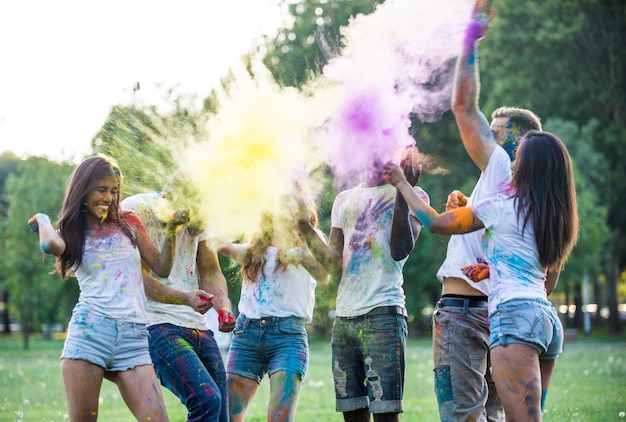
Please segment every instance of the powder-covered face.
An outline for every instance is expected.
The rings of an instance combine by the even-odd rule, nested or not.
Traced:
[[[88,224],[91,226],[102,223],[108,216],[111,205],[116,204],[119,190],[119,181],[117,177],[113,176],[109,176],[98,181],[93,191],[88,194],[84,203]]]
[[[498,117],[493,120],[490,126],[490,128],[494,135],[496,142],[506,150],[512,160],[515,160],[515,154],[518,147],[519,137],[519,130],[512,124],[508,118],[504,117]]]

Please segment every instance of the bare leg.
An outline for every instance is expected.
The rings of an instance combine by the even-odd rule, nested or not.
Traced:
[[[279,371],[270,376],[270,400],[268,410],[268,422],[281,422],[294,421],[299,397],[302,386],[302,381],[299,375],[293,372]]]
[[[256,380],[239,376],[234,374],[228,373],[227,376],[230,422],[242,422],[244,421],[247,409],[250,402],[254,396],[259,386]]]
[[[541,376],[538,353],[535,349],[527,345],[519,344],[510,344],[505,347],[501,346],[494,347],[491,351],[491,359],[494,379],[498,393],[504,407],[507,421],[541,421],[542,417],[540,404],[541,398]]]
[[[371,419],[369,409],[359,409],[357,410],[343,413],[344,421],[347,422],[370,422]]]
[[[539,360],[540,366],[542,387],[541,406],[542,412],[544,409],[549,386],[556,364],[556,359],[552,359],[548,360]]]
[[[104,374],[104,368],[83,360],[66,359],[62,359],[61,364],[61,371],[64,384],[68,407],[68,412],[70,421],[96,421],[98,414],[98,400]]]
[[[141,365],[129,370],[109,372],[107,374],[107,378],[114,382],[118,387],[125,403],[138,421],[165,422],[169,421],[168,417],[159,383],[157,379],[152,365]]]

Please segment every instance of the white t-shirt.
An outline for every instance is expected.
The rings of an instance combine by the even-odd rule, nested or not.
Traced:
[[[518,221],[515,208],[515,199],[504,195],[498,195],[473,205],[473,214],[482,221],[486,229],[482,241],[485,253],[490,269],[492,289],[489,295],[489,310],[490,314],[494,312],[498,304],[514,298],[538,298],[547,299],[547,294],[545,289],[546,269],[541,266],[535,240],[532,219],[528,222],[522,236],[522,230],[523,218]]]
[[[468,279],[461,270],[462,267],[479,262],[486,262],[486,258],[482,249],[481,240],[484,230],[460,235],[452,235],[448,244],[446,258],[437,273],[437,277],[442,283],[445,277],[454,277],[464,279],[474,288],[488,295],[491,289],[489,278],[476,284]],[[484,199],[508,192],[511,188],[511,161],[509,156],[502,147],[497,146],[490,158],[487,166],[481,175],[468,201],[468,206]]]
[[[339,193],[333,204],[331,215],[331,224],[333,228],[341,229],[344,237],[343,258],[343,271],[338,290],[335,314],[340,317],[347,317],[363,315],[379,306],[396,306],[405,307],[405,300],[402,269],[406,260],[396,261],[391,257],[390,244],[394,205],[397,191],[393,185],[385,184],[377,187],[365,187],[361,185]],[[428,194],[416,186],[415,190],[425,201],[429,202]]]
[[[198,243],[208,238],[206,231],[192,236],[185,226],[177,232],[175,254],[172,269],[168,278],[162,278],[152,274],[157,279],[174,289],[187,292],[200,289],[196,263]],[[131,196],[122,201],[121,205],[122,211],[131,211],[136,214],[144,226],[149,236],[158,247],[162,248],[164,241],[164,235],[160,221],[154,210],[166,209],[165,200],[160,193],[149,193]],[[167,304],[148,300],[146,309],[149,325],[169,323],[173,325],[204,330],[209,329],[206,317],[187,305]]]
[[[275,272],[278,248],[271,246],[267,249],[265,257],[266,262],[263,268],[263,272],[259,274],[255,281],[243,280],[238,310],[248,318],[253,319],[259,319],[263,317],[294,317],[305,318],[309,323],[312,319],[315,302],[315,290],[317,282],[302,265],[287,265],[284,271],[279,270]],[[233,245],[243,253],[247,246],[243,245]]]
[[[94,237],[86,236],[81,264],[75,271],[80,291],[77,307],[92,312],[112,318],[129,322],[146,323],[146,299],[143,284],[140,253],[138,248],[132,245],[131,239],[119,228],[111,237]]]

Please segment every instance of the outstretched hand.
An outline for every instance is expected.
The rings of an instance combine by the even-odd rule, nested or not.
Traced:
[[[461,268],[462,272],[471,280],[476,283],[488,278],[489,278],[490,274],[490,268],[487,263],[477,262],[479,263],[472,264]]]
[[[477,0],[474,9],[472,17],[472,21],[468,30],[468,41],[475,41],[484,38],[489,30],[492,26],[497,13],[497,9],[489,9],[489,0]]]
[[[235,328],[236,320],[234,315],[231,310],[226,307],[222,307],[222,308],[218,310],[218,330],[221,332],[231,332]]]

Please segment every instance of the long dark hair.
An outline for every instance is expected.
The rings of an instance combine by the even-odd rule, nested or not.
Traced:
[[[120,203],[122,195],[122,173],[118,165],[112,158],[99,154],[86,159],[78,165],[68,180],[62,207],[58,223],[58,229],[66,244],[66,249],[56,260],[55,269],[63,279],[74,273],[72,269],[81,265],[87,227],[87,221],[85,203],[87,196],[93,191],[100,180],[113,176],[117,178],[118,184],[118,194],[116,200],[110,205],[108,213],[104,222],[112,222],[118,225],[134,244],[136,242],[134,234],[128,225],[120,217]]]
[[[525,136],[519,147],[512,182],[515,187],[516,211],[519,219],[523,219],[523,230],[531,219],[534,227],[536,245],[538,250],[540,263],[548,269],[560,270],[576,242],[578,233],[578,224],[577,203],[572,166],[568,150],[559,138],[549,132],[529,131]]]

